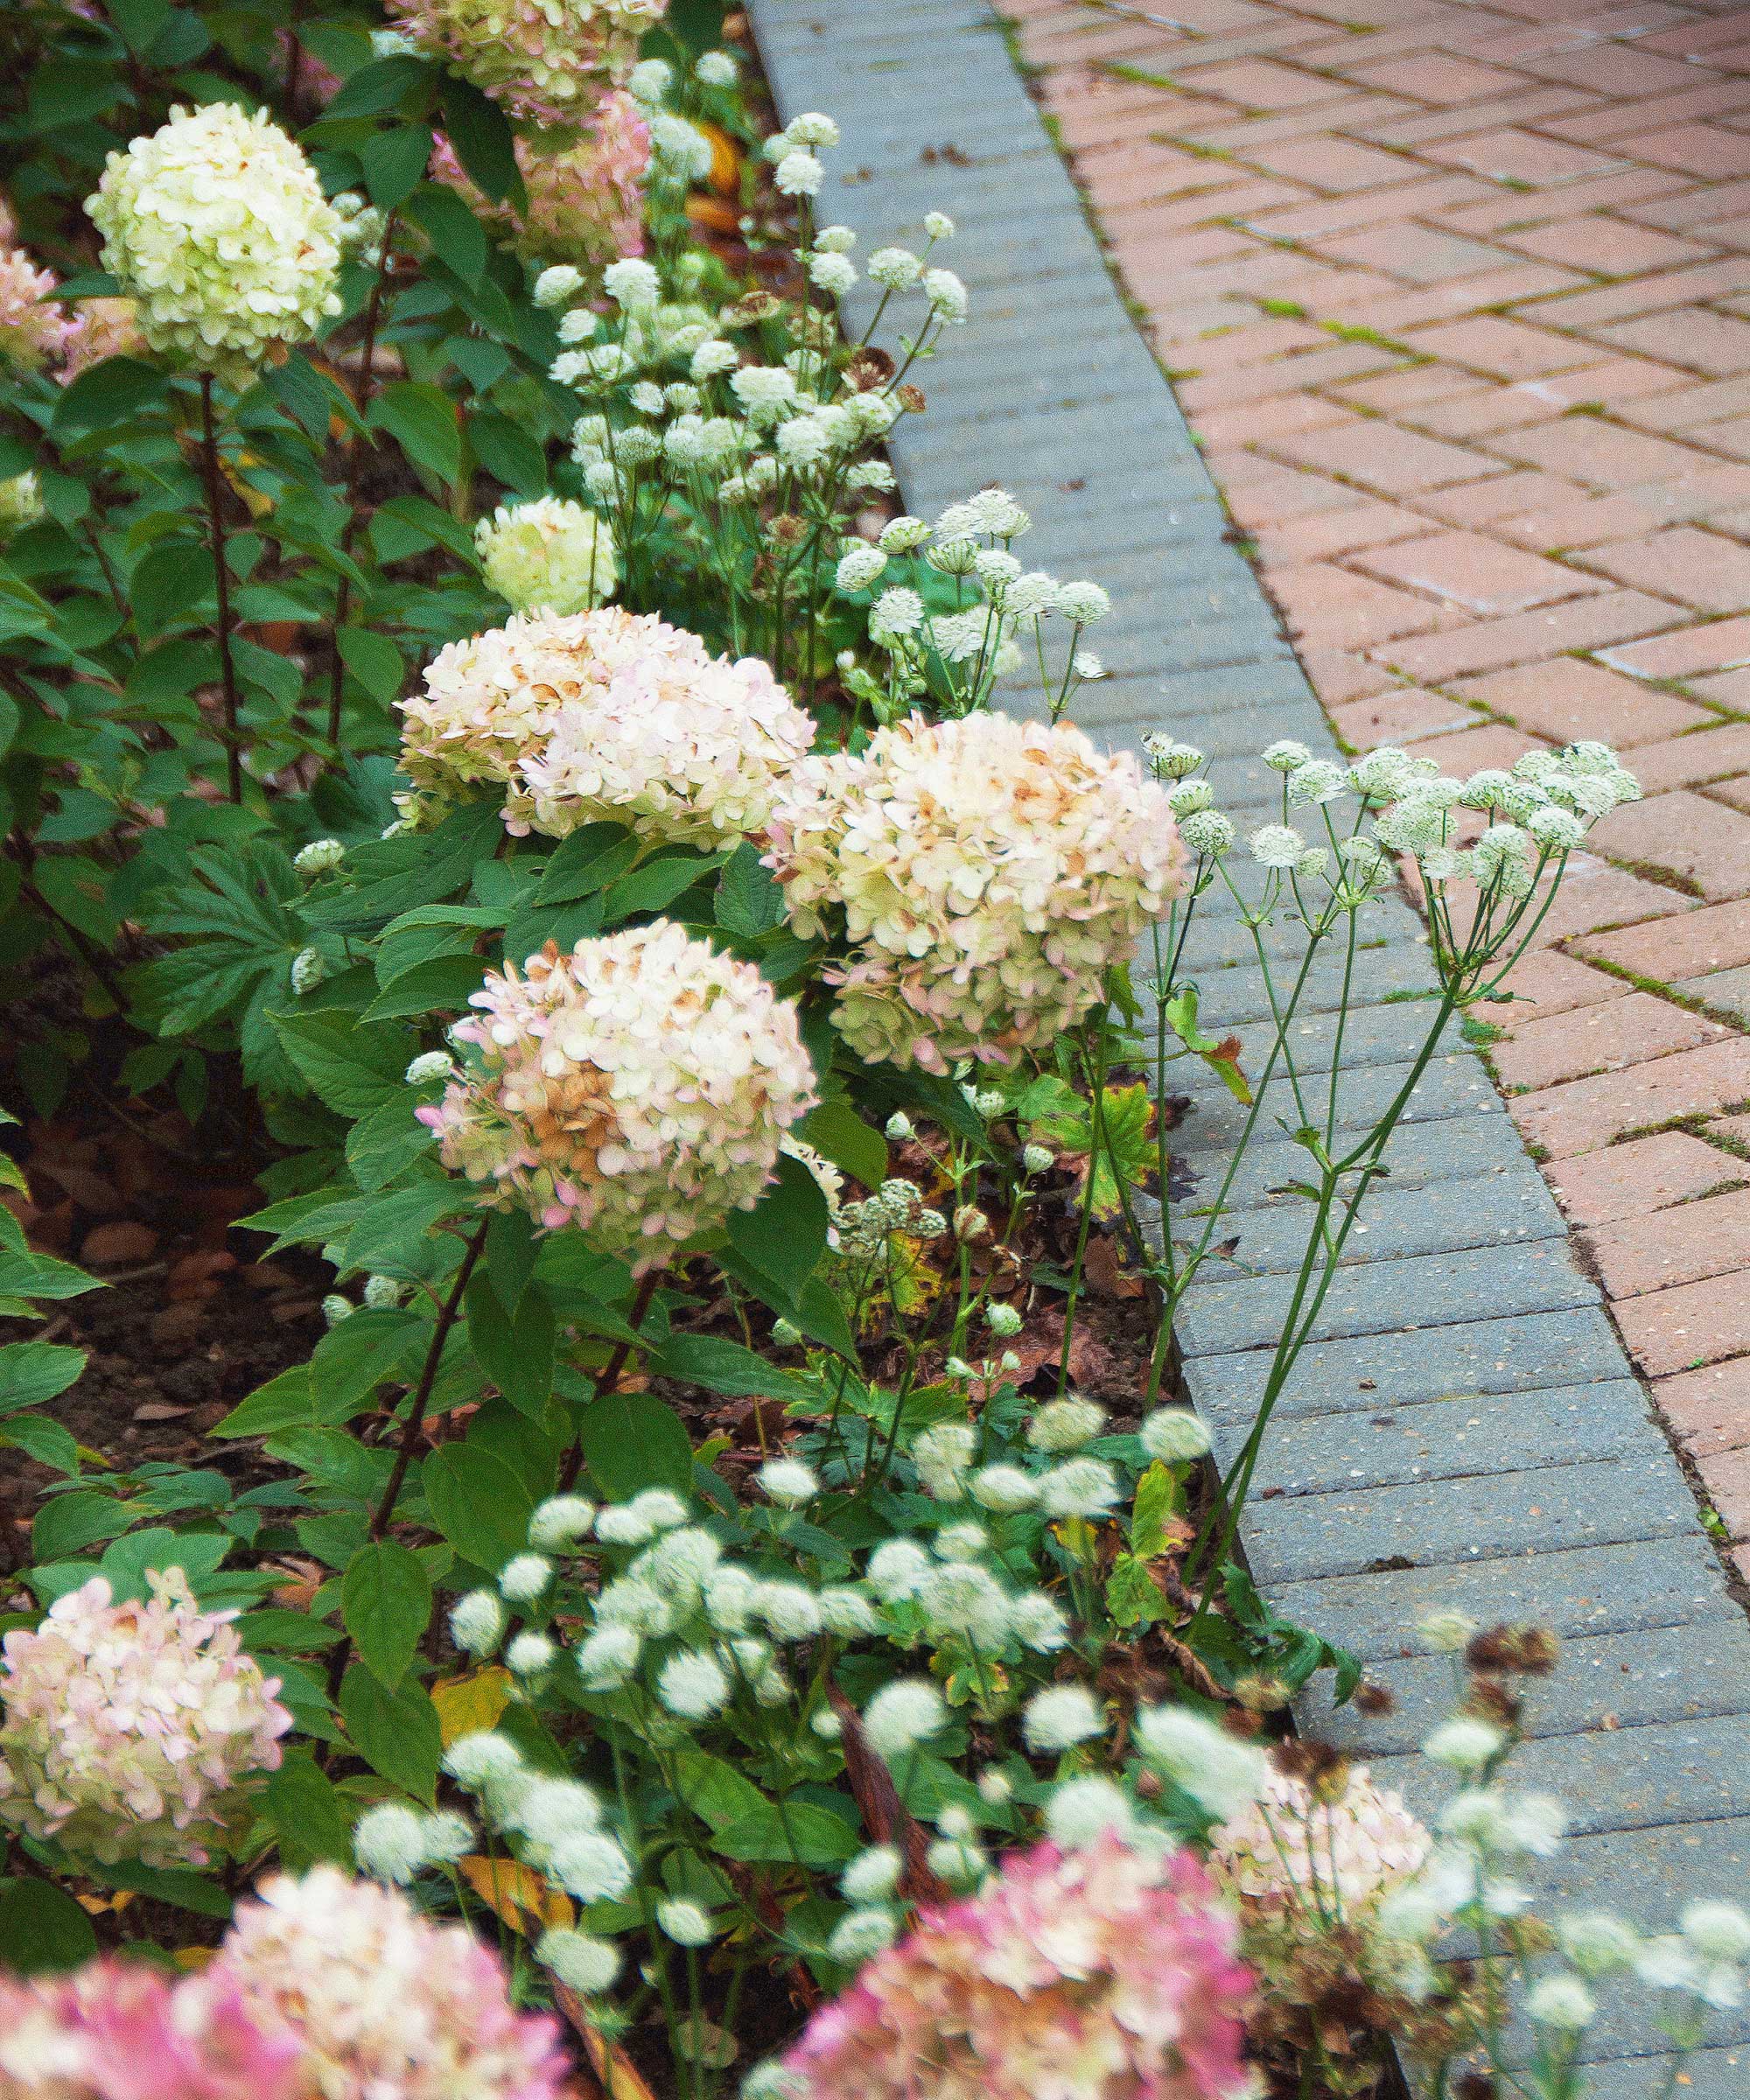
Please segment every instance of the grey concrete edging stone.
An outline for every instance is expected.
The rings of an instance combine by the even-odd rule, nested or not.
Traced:
[[[1570,1260],[1559,1218],[1481,1065],[1455,1045],[1429,1067],[1354,1264],[1343,1269],[1280,1408],[1242,1533],[1252,1564],[1278,1608],[1354,1648],[1405,1694],[1399,1717],[1327,1716],[1315,1689],[1303,1714],[1391,1770],[1437,1708],[1437,1667],[1414,1655],[1414,1620],[1446,1603],[1482,1618],[1540,1618],[1576,1640],[1576,1656],[1525,1758],[1559,1786],[1583,1779],[1582,1835],[1543,1875],[1558,1900],[1612,1902],[1658,1926],[1702,1888],[1740,1894],[1750,1850],[1750,1799],[1732,1768],[1740,1717],[1750,1714],[1750,1638],[1676,1462],[1648,1410],[1593,1286]],[[1012,490],[1035,520],[1022,549],[1029,565],[1112,582],[1116,610],[1093,642],[1116,675],[1078,699],[1077,719],[1117,747],[1157,727],[1209,747],[1218,798],[1261,822],[1271,781],[1250,753],[1278,735],[1333,750],[1327,723],[1243,555],[1168,385],[1131,320],[987,0],[894,0],[866,16],[836,0],[749,0],[780,116],[825,109],[844,130],[817,209],[858,231],[862,252],[915,233],[925,208],[956,215],[960,230],[939,257],[974,288],[970,322],[915,374],[929,406],[894,430],[890,452],[906,508],[924,516],[993,482]],[[1292,1242],[1292,1215],[1272,1190],[1306,1162],[1274,1126],[1278,1102],[1233,1191],[1242,1264],[1189,1294],[1180,1328],[1187,1389],[1227,1453],[1238,1447],[1257,1403]],[[1344,1084],[1345,1124],[1389,1096],[1414,1029],[1395,1009],[1431,981],[1418,920],[1396,901],[1374,914],[1353,988],[1375,1038]],[[1206,1024],[1250,1030],[1268,1009],[1244,928],[1218,912],[1194,936]],[[1640,2092],[1661,2040],[1634,2008],[1595,2030],[1599,2100]],[[1219,1181],[1236,1107],[1198,1085],[1179,1143],[1205,1202]],[[1750,2090],[1750,2016],[1736,2017],[1694,2071],[1694,2097]],[[1312,975],[1303,1019],[1327,1034],[1339,972],[1322,963]],[[873,309],[866,284],[847,299],[847,322],[860,330]]]

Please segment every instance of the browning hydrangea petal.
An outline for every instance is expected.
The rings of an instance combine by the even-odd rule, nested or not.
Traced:
[[[916,716],[879,730],[861,755],[808,760],[788,775],[773,813],[767,864],[779,875],[796,930],[809,935],[842,923],[851,953],[833,979],[841,988],[833,1018],[850,1046],[865,1058],[942,1071],[960,1057],[1003,1063],[1074,1024],[1098,999],[1103,976],[1182,886],[1185,857],[1165,794],[1127,755],[1102,756],[1078,729],[982,713],[934,724]]]

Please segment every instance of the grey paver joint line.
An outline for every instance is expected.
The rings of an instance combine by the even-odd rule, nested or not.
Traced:
[[[1037,519],[1027,550],[1035,561],[1101,574],[1102,548],[1132,571],[1152,562],[1168,595],[1191,580],[1221,593],[1221,633],[1250,635],[1250,648],[1213,667],[1196,662],[1196,630],[1129,590],[1130,688],[1109,711],[1091,690],[1088,726],[1127,739],[1151,721],[1184,732],[1191,712],[1244,713],[1266,690],[1272,724],[1296,715],[1302,740],[1328,747],[1331,731],[1244,554],[1224,536],[1228,517],[1172,391],[1136,333],[1068,169],[1047,143],[1039,112],[1009,60],[988,0],[911,0],[905,15],[929,31],[919,39],[814,35],[835,0],[748,0],[781,116],[824,108],[841,118],[847,164],[873,177],[834,191],[834,213],[877,246],[925,194],[952,214],[962,177],[973,202],[948,260],[978,290],[969,327],[924,376],[933,411],[900,432],[893,459],[908,503],[921,511],[994,480],[1014,490]],[[1612,1537],[1586,1539],[1586,1510],[1570,1512],[1570,1531],[1538,1533],[1536,1511],[1501,1501],[1492,1542],[1443,1566],[1374,1578],[1364,1569],[1402,1550],[1403,1532],[1357,1508],[1345,1530],[1340,1572],[1306,1576],[1284,1566],[1334,1489],[1252,1504],[1243,1534],[1278,1593],[1316,1627],[1322,1597],[1369,1656],[1396,1655],[1434,1579],[1459,1586],[1473,1609],[1522,1617],[1545,1584],[1581,1631],[1619,1588],[1619,1570],[1668,1568],[1687,1601],[1623,1619],[1646,1627],[1738,1612],[1699,1525],[1679,1521],[1688,1494],[1663,1434],[1648,1416],[1617,1419],[1598,1472],[1623,1497],[1630,1477],[1657,1487],[1659,1539],[1624,1537],[1639,1529],[1627,1503]],[[1307,1451],[1355,1424],[1357,1399],[1374,1410],[1401,1405],[1433,1423],[1437,1395],[1546,1393],[1581,1380],[1637,1382],[1589,1283],[1547,1309],[1519,1303],[1504,1315],[1466,1303],[1462,1318],[1397,1334],[1335,1335],[1312,1345],[1281,1416],[1285,1429],[1322,1424]],[[1079,374],[1055,443],[1052,388],[1039,386],[1046,329],[1032,338],[1012,318],[1068,286],[1074,290],[1074,325],[1149,386],[1141,461],[1121,392],[1108,390],[1098,370]],[[1399,1186],[1423,1187],[1508,1163],[1537,1179],[1492,1088],[1461,1116],[1432,1126],[1447,1159],[1427,1153]],[[1252,1350],[1193,1357],[1190,1383],[1214,1424],[1231,1424],[1242,1410]],[[1415,919],[1396,913],[1368,981],[1426,981]],[[1614,1838],[1613,1867],[1628,1884],[1661,1880],[1656,1824]],[[1446,1495],[1442,1532],[1460,1539],[1477,1480],[1435,1470],[1418,1492]],[[1406,1508],[1406,1486],[1350,1482],[1355,1502],[1385,1512]],[[1374,1256],[1428,1261],[1429,1250],[1382,1229]],[[1009,192],[1006,214],[990,210],[990,150],[1000,154]],[[1501,1478],[1555,1487],[1574,1461]],[[965,169],[923,153],[952,140],[970,156]],[[1541,1236],[1496,1249],[1525,1259],[1552,1242]],[[1244,1005],[1254,974],[1239,963],[1228,989]],[[981,339],[979,298],[1004,308]],[[1682,1689],[1665,1687],[1670,1719],[1684,1718]],[[1366,1720],[1350,1716],[1348,1740],[1368,1748]],[[1492,1567],[1497,1602],[1469,1586]],[[1656,1686],[1644,1708],[1649,1721],[1661,1713]],[[1204,971],[1207,996],[1227,972]],[[1455,1269],[1488,1250],[1454,1255]],[[1466,1132],[1488,1134],[1480,1153]]]

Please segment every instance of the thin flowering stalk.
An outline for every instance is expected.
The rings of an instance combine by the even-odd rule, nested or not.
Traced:
[[[449,1292],[438,1313],[420,1375],[409,1404],[394,1464],[370,1524],[371,1537],[380,1540],[385,1536],[417,1445],[445,1344],[459,1314],[472,1275],[484,1249],[490,1217],[482,1218],[470,1236]]]
[[[199,380],[201,410],[201,450],[207,513],[209,541],[214,570],[218,614],[216,635],[220,667],[222,704],[224,712],[228,798],[234,803],[242,803],[242,788],[239,691],[233,652],[234,630],[220,460],[213,396],[214,374],[203,370]]]

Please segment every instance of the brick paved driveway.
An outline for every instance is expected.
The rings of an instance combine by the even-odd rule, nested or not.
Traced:
[[[1624,747],[1648,799],[1614,814],[1515,984],[1530,1002],[1498,1009],[1497,1074],[1610,1298],[1625,1340],[1735,1540],[1750,1543],[1750,6],[1738,0],[1658,0],[1612,7],[1551,0],[1002,0],[1155,346],[1340,737],[1357,751],[1389,740],[1437,753],[1448,772],[1506,763],[1530,745],[1592,735]]]

